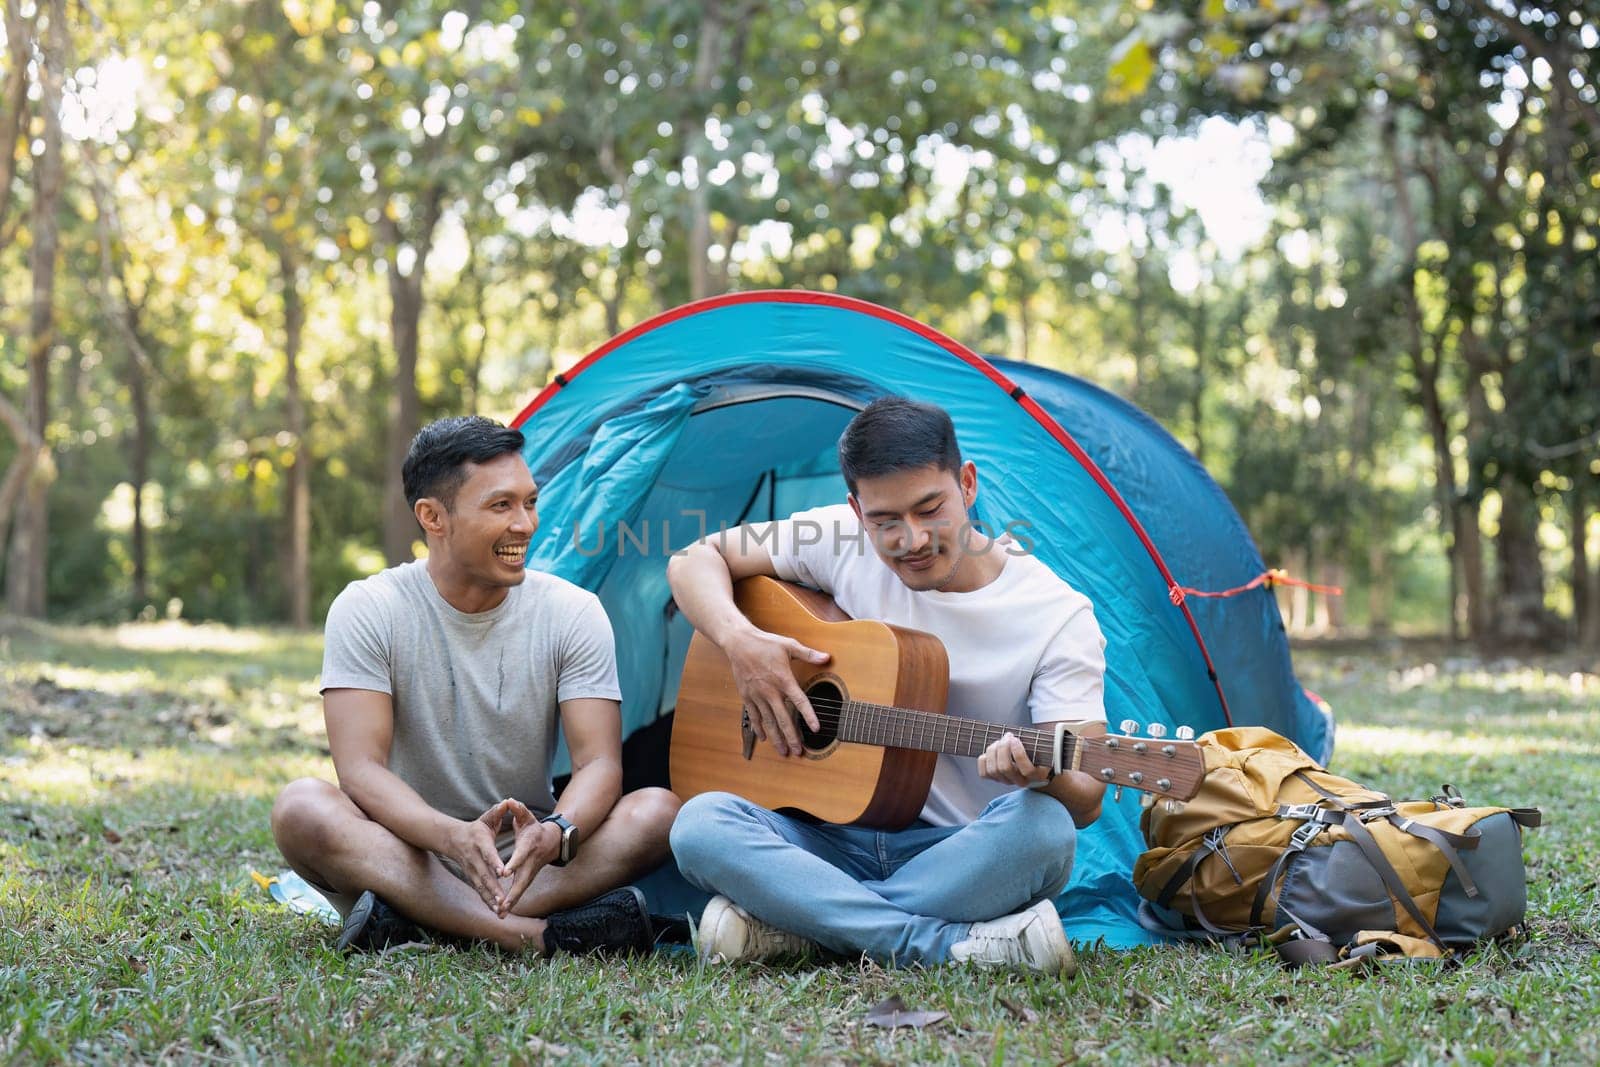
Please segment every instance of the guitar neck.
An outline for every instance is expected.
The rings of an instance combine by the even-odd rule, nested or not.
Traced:
[[[1022,742],[1030,760],[1037,766],[1051,767],[1055,760],[1055,731],[974,720],[915,710],[846,700],[841,707],[838,734],[842,741],[880,746],[976,757],[1007,733],[1011,733]],[[1077,738],[1068,734],[1062,763],[1069,763]]]

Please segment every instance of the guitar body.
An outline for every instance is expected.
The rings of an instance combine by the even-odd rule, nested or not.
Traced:
[[[842,699],[943,713],[948,690],[948,661],[944,647],[934,636],[881,622],[849,619],[826,595],[769,578],[757,577],[737,582],[734,591],[736,605],[755,625],[831,655],[822,666],[791,661],[798,684],[819,706],[823,730],[814,736],[799,723],[805,744],[804,756],[782,758],[767,741],[757,742],[746,760],[740,697],[727,659],[713,643],[697,632],[688,651],[677,700],[670,750],[672,789],[685,799],[707,791],[728,791],[773,810],[792,809],[826,822],[899,830],[915,819],[926,801],[938,753],[843,742],[830,732],[825,704]]]

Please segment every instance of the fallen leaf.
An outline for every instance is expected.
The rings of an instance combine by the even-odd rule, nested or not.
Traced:
[[[527,1051],[535,1056],[546,1055],[557,1057],[567,1056],[570,1052],[570,1047],[555,1042],[547,1041],[536,1034],[530,1036],[525,1046]]]
[[[1137,989],[1130,989],[1127,994],[1130,1005],[1137,1009],[1151,1009],[1164,1010],[1168,1008],[1167,1004],[1158,998],[1153,997]]]
[[[104,827],[102,830],[102,837],[108,843],[113,844],[119,844],[123,839],[119,833],[110,827]]]
[[[893,1029],[901,1027],[922,1028],[932,1025],[948,1018],[948,1013],[940,1011],[912,1011],[907,1008],[900,996],[894,994],[871,1009],[866,1015],[864,1021],[865,1025]]]
[[[1285,1006],[1291,1003],[1292,999],[1288,994],[1278,993],[1273,995],[1268,999],[1273,1003],[1280,1006]]]
[[[1026,1005],[1018,1003],[1008,998],[1002,997],[998,999],[1002,1006],[1017,1020],[1024,1023],[1035,1023],[1038,1018],[1038,1013]]]

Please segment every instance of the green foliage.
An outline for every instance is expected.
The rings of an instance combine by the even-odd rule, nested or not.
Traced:
[[[1597,201],[1594,20],[1518,4],[1458,12],[1456,0],[1387,0],[1367,5],[1022,3],[602,2],[571,6],[254,0],[224,7],[179,0],[121,0],[74,24],[67,96],[116,121],[73,126],[62,226],[50,435],[63,475],[52,497],[51,611],[70,619],[150,614],[263,621],[285,617],[288,472],[303,446],[311,474],[311,600],[324,606],[380,544],[393,405],[414,386],[420,418],[474,408],[506,418],[561,368],[614,332],[701,292],[792,285],[848,293],[897,307],[986,352],[1052,363],[1133,397],[1196,451],[1230,491],[1272,562],[1341,570],[1386,589],[1433,564],[1407,556],[1453,546],[1452,514],[1520,486],[1552,515],[1600,498]],[[1256,243],[1236,241],[1238,220],[1203,217],[1190,194],[1210,176],[1157,173],[1156,147],[1199,134],[1219,115],[1254,131],[1274,156],[1261,191],[1271,221]],[[16,404],[24,393],[30,233],[0,249],[0,391]],[[94,519],[129,494],[140,425],[149,439],[146,590],[137,598],[132,530]],[[289,431],[287,308],[297,299],[305,317],[297,368],[306,439]],[[408,378],[399,365],[408,301],[415,301],[418,365]],[[11,221],[31,203],[25,143],[19,141]],[[1545,558],[1551,604],[1567,603],[1580,575],[1555,574]],[[148,392],[148,417],[136,414],[134,384]]]

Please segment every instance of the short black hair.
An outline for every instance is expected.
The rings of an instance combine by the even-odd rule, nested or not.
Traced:
[[[467,478],[466,463],[485,463],[508,453],[520,453],[524,445],[523,434],[486,417],[471,415],[444,418],[424,426],[413,438],[402,468],[403,487],[409,505],[414,508],[418,500],[428,497],[439,499],[447,510],[452,510],[456,494]]]
[[[901,396],[890,395],[876,399],[852,419],[839,440],[838,451],[841,472],[852,495],[856,493],[859,479],[933,466],[953,474],[959,474],[962,461],[953,423],[948,413],[940,407]]]

